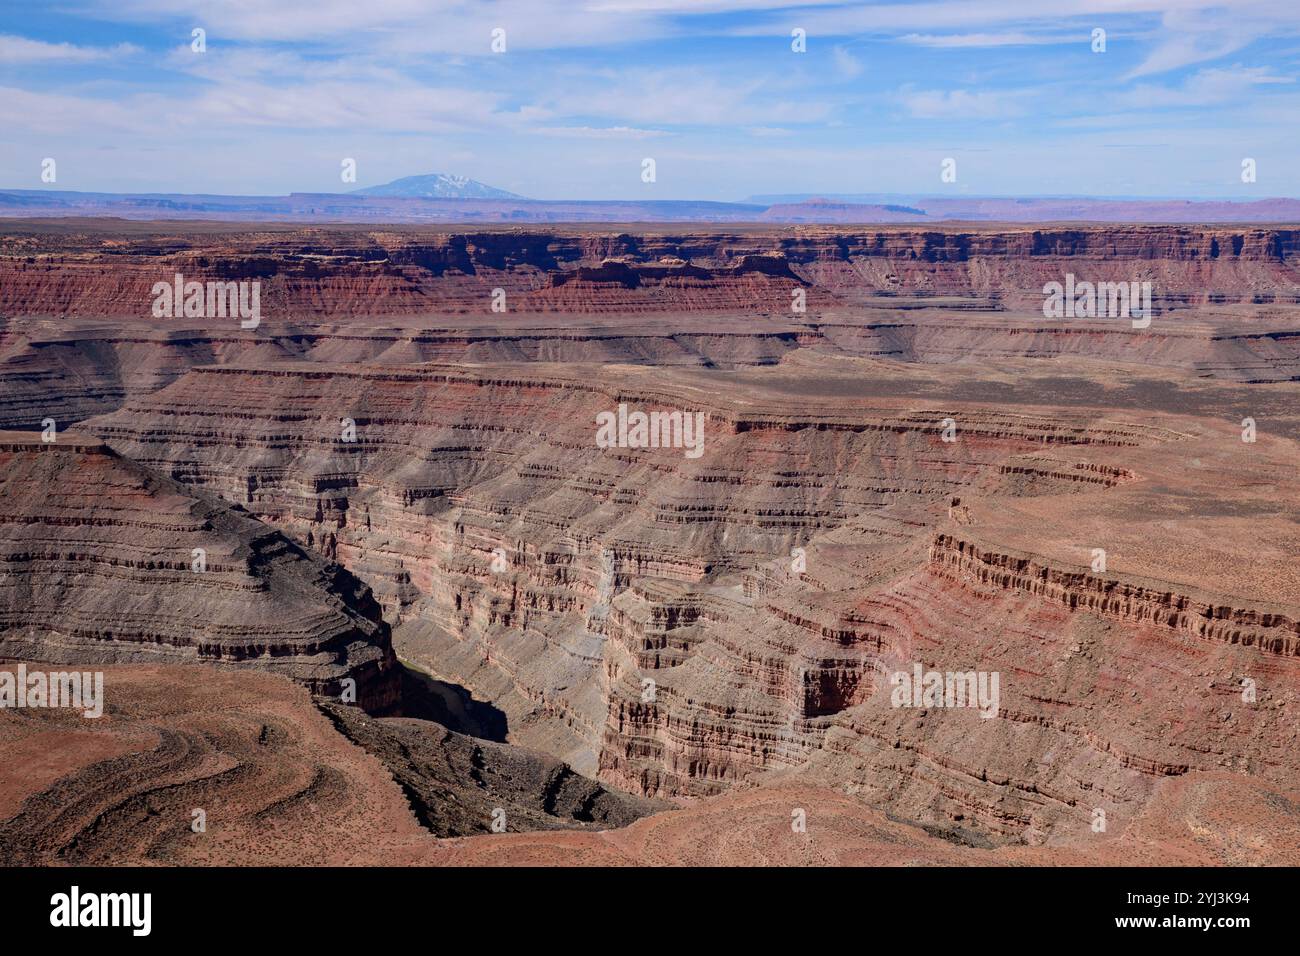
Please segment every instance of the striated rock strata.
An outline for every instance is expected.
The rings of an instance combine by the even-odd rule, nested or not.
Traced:
[[[64,452],[19,450],[13,595],[6,641],[115,650],[120,632],[82,634],[117,615],[144,633],[173,636],[180,625],[143,616],[146,600],[191,627],[181,611],[218,605],[169,561],[197,545],[196,514],[224,533],[210,552],[220,586],[280,625],[291,651],[259,658],[289,672],[334,638],[386,649],[386,626],[401,657],[488,707],[510,751],[420,723],[338,718],[383,759],[423,819],[438,832],[469,832],[490,802],[531,827],[620,824],[666,798],[685,805],[606,833],[501,834],[400,850],[408,861],[674,861],[703,833],[728,833],[752,858],[806,863],[889,860],[1285,862],[1297,841],[1300,555],[1300,384],[1292,230],[1219,227],[642,230],[202,229],[181,235],[157,225],[119,238],[107,283],[103,235],[71,226],[57,236],[6,232],[9,319],[0,338],[0,413],[31,429],[47,414],[88,433],[74,471],[108,492],[89,507],[77,481],[40,471]],[[197,275],[255,275],[267,283],[267,321],[248,333],[114,316],[150,274],[180,264]],[[1064,273],[1155,282],[1160,300],[1153,326],[1043,320],[1040,286]],[[597,416],[620,409],[704,417],[704,443],[696,449],[597,442]],[[1000,693],[984,710],[895,699],[895,674],[996,674]],[[808,810],[809,840],[789,842],[791,809]],[[129,645],[200,656],[168,636]],[[792,275],[808,293],[806,313],[791,311]],[[492,289],[505,289],[510,312],[488,314]],[[472,789],[453,793],[449,781],[479,771]],[[47,578],[24,577],[42,559]]]
[[[388,628],[368,588],[347,571],[300,546],[236,508],[153,473],[95,441],[64,433],[51,443],[23,433],[0,433],[0,658],[82,664],[195,662],[265,669],[299,680],[318,693],[340,695],[346,678],[355,681],[358,703],[380,711],[397,704],[396,666]]]

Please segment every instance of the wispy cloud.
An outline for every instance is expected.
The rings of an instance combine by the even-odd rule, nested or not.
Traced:
[[[278,0],[264,3],[247,0],[82,0],[85,6],[107,20],[154,24],[170,22],[205,26],[211,44],[243,42],[347,43],[348,48],[481,56],[492,56],[492,30],[505,29],[507,50],[567,49],[658,37],[671,31],[671,23],[663,17],[632,11],[603,10],[576,3],[545,3],[534,0],[389,0],[367,3],[354,0]]]
[[[959,49],[1039,45],[1055,45],[1070,43],[1086,42],[1087,34],[1034,34],[1022,32],[1003,32],[999,33],[970,33],[938,35],[909,33],[898,38],[901,42],[913,45],[942,49]]]
[[[111,47],[78,46],[67,42],[51,43],[13,35],[0,35],[0,64],[77,63],[90,63],[122,58],[140,52],[139,48],[124,42]]]
[[[962,89],[944,91],[938,90],[915,90],[903,89],[899,94],[902,103],[912,116],[923,119],[985,119],[1000,118],[1018,115],[1024,111],[1019,101],[1023,94],[1004,92],[973,91]]]
[[[534,132],[542,135],[584,139],[610,139],[615,140],[624,139],[639,140],[672,135],[669,131],[650,129],[642,129],[630,127],[615,127],[597,128],[584,126],[578,127],[565,126],[567,127],[535,127]]]
[[[1236,65],[1232,67],[1201,70],[1176,87],[1142,84],[1117,95],[1112,102],[1116,107],[1136,109],[1179,108],[1217,106],[1232,103],[1239,104],[1258,87],[1294,84],[1294,78],[1274,74],[1269,66],[1247,67]]]
[[[1126,79],[1155,75],[1229,56],[1239,51],[1264,34],[1269,28],[1263,21],[1255,20],[1249,16],[1226,16],[1220,13],[1180,12],[1167,14],[1163,19],[1164,29],[1150,51],[1136,67],[1128,72]]]
[[[728,198],[762,192],[926,191],[937,186],[937,157],[962,156],[961,188],[979,192],[1103,192],[1119,183],[1150,183],[1165,194],[1218,176],[1233,183],[1235,141],[1248,142],[1275,191],[1300,190],[1291,130],[1300,102],[1296,82],[1300,8],[1294,0],[969,0],[867,3],[830,0],[283,0],[69,0],[0,11],[0,167],[32,177],[31,156],[58,156],[61,188],[98,188],[109,182],[183,191],[234,185],[239,191],[338,190],[340,157],[357,157],[366,182],[430,171],[462,173],[524,194]],[[660,162],[656,184],[642,182],[639,163],[648,151]],[[206,53],[190,50],[190,29],[207,30]],[[1089,48],[1094,27],[1108,31],[1104,55]],[[791,49],[793,28],[807,31],[806,51]],[[506,53],[491,52],[494,29],[505,30]]]
[[[826,98],[797,96],[779,76],[740,78],[718,68],[674,69],[628,69],[579,74],[561,79],[561,85],[542,95],[541,105],[558,115],[608,117],[636,126],[722,126],[785,123],[807,123],[825,118],[832,109]]]
[[[861,75],[864,69],[862,62],[844,47],[836,45],[832,50],[832,59],[837,75],[844,79],[852,79]]]

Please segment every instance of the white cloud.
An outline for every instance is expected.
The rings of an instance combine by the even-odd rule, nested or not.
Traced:
[[[225,132],[242,127],[270,127],[280,129],[435,133],[506,125],[511,117],[497,112],[498,97],[476,90],[426,87],[411,83],[400,86],[346,83],[270,84],[238,81],[213,87],[196,95],[137,94],[113,101],[95,97],[0,88],[0,120],[9,132],[124,131],[155,137],[163,128]]]
[[[589,71],[567,77],[554,84],[554,90],[543,94],[542,106],[558,116],[611,118],[615,124],[643,126],[700,126],[769,125],[820,121],[830,114],[831,104],[823,99],[805,98],[776,77],[739,80],[725,70],[712,75],[702,69]]]
[[[1295,35],[1300,28],[1300,6],[1291,0],[1256,0],[1252,3],[1183,4],[1164,12],[1158,37],[1151,51],[1136,68],[1129,72],[1126,79],[1154,75],[1231,55],[1263,37]]]
[[[153,24],[172,21],[206,27],[209,51],[226,42],[346,42],[350,49],[415,53],[440,53],[471,56],[491,56],[492,29],[505,29],[508,51],[598,46],[665,35],[672,29],[664,18],[632,12],[604,11],[569,2],[542,3],[537,0],[384,0],[370,3],[353,0],[277,0],[273,3],[244,0],[85,0],[100,18]]]
[[[1133,109],[1157,109],[1187,107],[1210,107],[1242,102],[1247,97],[1251,96],[1256,87],[1291,84],[1295,78],[1274,75],[1268,67],[1237,67],[1202,70],[1187,79],[1180,87],[1174,88],[1143,84],[1115,96],[1110,101],[1115,107]]]
[[[579,127],[537,127],[534,132],[543,135],[587,139],[630,139],[637,140],[672,135],[667,130],[643,129],[623,126],[600,128],[581,126]]]
[[[35,92],[13,87],[0,87],[0,127],[5,129],[8,137],[16,137],[21,131],[43,135],[62,134],[70,131],[105,130],[145,135],[157,130],[147,110],[158,102],[156,98],[139,98],[130,104],[55,93]]]
[[[832,51],[832,58],[836,73],[843,79],[854,79],[863,72],[864,68],[861,62],[843,46],[835,46]]]
[[[971,33],[938,35],[910,33],[898,38],[901,42],[924,47],[952,49],[1034,45],[1055,45],[1076,42],[1083,43],[1088,41],[1088,35],[1083,33],[1071,34],[1033,34],[1022,32],[1004,32],[1000,33]]]
[[[998,92],[958,90],[942,91],[937,90],[923,91],[905,89],[899,93],[904,106],[915,117],[925,119],[983,119],[1000,118],[1018,114],[1022,111],[1016,102],[1020,94]]]
[[[96,47],[78,46],[68,43],[49,43],[14,35],[0,35],[0,64],[71,63],[99,62],[129,56],[140,51],[137,47],[125,43],[110,47]]]

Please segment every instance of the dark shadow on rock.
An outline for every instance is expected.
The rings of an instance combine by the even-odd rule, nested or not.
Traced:
[[[401,716],[435,721],[446,728],[463,735],[495,742],[506,742],[508,730],[508,719],[506,713],[489,703],[475,699],[469,691],[461,686],[440,680],[401,663],[402,703]]]

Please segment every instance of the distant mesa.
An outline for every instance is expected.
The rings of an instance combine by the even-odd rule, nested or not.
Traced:
[[[829,198],[815,197],[798,201],[773,203],[758,217],[764,221],[783,222],[864,223],[913,222],[927,219],[929,215],[925,209],[890,203],[861,203]]]
[[[435,173],[400,178],[385,184],[354,190],[352,194],[375,197],[441,199],[524,199],[519,195],[478,182],[467,177]]]
[[[743,202],[635,199],[613,200],[533,200],[460,176],[435,173],[402,178],[349,192],[296,192],[283,196],[160,193],[120,194],[62,189],[0,189],[0,219],[62,217],[110,217],[132,220],[205,220],[239,222],[480,224],[672,222],[676,223],[871,224],[962,222],[1045,223],[1078,222],[1111,223],[1300,223],[1300,199],[1270,198],[1248,201],[1141,198],[928,196],[875,194],[813,195],[794,194],[753,197]]]

